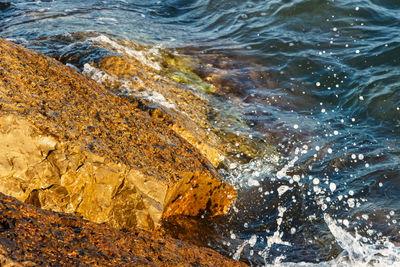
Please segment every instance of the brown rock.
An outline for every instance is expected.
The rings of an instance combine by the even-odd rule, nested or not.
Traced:
[[[160,49],[154,55],[151,48],[128,42],[116,42],[104,36],[93,41],[93,45],[105,50],[109,50],[110,54],[104,54],[94,62],[84,64],[83,69],[84,74],[102,84],[111,91],[130,98],[131,102],[166,123],[173,130],[195,147],[217,168],[228,162],[244,161],[270,153],[274,150],[265,140],[255,137],[251,139],[246,131],[248,127],[241,119],[239,114],[235,114],[230,110],[224,110],[223,103],[212,95],[224,95],[227,91],[223,88],[227,87],[237,91],[238,84],[228,83],[226,79],[209,79],[209,75],[222,76],[213,72],[214,68],[203,68],[202,62],[193,57],[178,55],[168,51]],[[75,56],[69,56],[59,58],[65,62],[75,63]],[[228,62],[226,58],[220,58],[224,62]],[[214,106],[218,106],[221,110],[215,110]],[[230,70],[225,70],[227,76]],[[203,79],[197,73],[202,74]],[[248,80],[247,75],[244,80]]]
[[[7,197],[0,193],[0,266],[7,266],[90,266],[245,266],[244,263],[237,262],[222,256],[211,249],[199,247],[143,230],[116,230],[104,224],[93,223],[72,215],[47,211],[20,202],[11,197]]]
[[[226,156],[226,147],[215,133],[207,130],[211,127],[208,121],[209,104],[207,100],[198,96],[193,92],[162,76],[155,72],[147,66],[127,55],[109,56],[102,59],[93,67],[86,65],[84,72],[87,76],[96,80],[101,83],[108,89],[118,94],[122,93],[129,98],[131,102],[140,107],[143,111],[147,111],[154,117],[168,125],[173,130],[196,148],[216,167],[223,161]],[[130,94],[124,94],[127,89]]]
[[[137,226],[150,229],[158,226],[162,216],[181,214],[194,216],[204,213],[213,216],[224,213],[235,198],[236,193],[232,186],[222,183],[211,163],[193,146],[166,125],[167,121],[158,119],[156,114],[141,110],[139,106],[128,99],[116,96],[95,82],[86,78],[75,70],[39,53],[28,50],[0,39],[0,141],[0,191],[37,206],[62,212],[75,212],[94,222],[108,222],[117,228]],[[131,66],[119,70],[124,74],[132,72]]]

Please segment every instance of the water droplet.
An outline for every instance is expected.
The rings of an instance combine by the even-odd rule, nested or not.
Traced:
[[[298,129],[299,126],[296,124],[292,127],[295,129]]]
[[[363,154],[359,154],[358,157],[359,160],[363,160],[364,159],[364,155]]]
[[[286,191],[290,189],[291,188],[285,185],[283,185],[281,186],[277,189],[278,193],[279,196],[283,195]]]
[[[332,193],[333,192],[336,190],[336,184],[332,182],[331,182],[329,186],[329,187]]]
[[[354,208],[355,204],[355,202],[354,198],[349,198],[347,201],[347,203],[350,208]]]
[[[231,163],[229,166],[230,169],[235,169],[237,166],[237,164],[235,163]]]
[[[260,184],[257,180],[251,179],[249,179],[248,182],[248,186],[260,186]]]
[[[249,240],[249,245],[252,247],[254,247],[257,241],[257,236],[256,235],[252,235],[252,236]]]
[[[355,52],[357,54],[361,53],[359,52],[361,51],[357,49]]]

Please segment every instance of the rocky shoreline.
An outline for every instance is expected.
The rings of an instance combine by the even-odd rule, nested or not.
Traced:
[[[227,258],[208,248],[202,248],[171,238],[162,236],[156,233],[138,229],[131,229],[117,230],[106,225],[93,223],[73,215],[48,211],[26,204],[0,193],[0,266],[35,266],[39,265],[50,266],[245,266],[245,264]]]
[[[89,255],[72,248],[75,243],[90,242],[87,235],[72,239],[70,224],[57,220],[58,226],[69,228],[60,230],[61,235],[71,237],[68,242],[61,242],[56,235],[47,236],[46,232],[56,223],[49,219],[66,216],[71,220],[78,222],[80,229],[86,224],[100,238],[106,238],[104,231],[111,231],[119,238],[130,239],[117,229],[139,229],[155,230],[159,228],[162,219],[174,216],[217,216],[225,213],[237,196],[232,186],[221,181],[215,168],[218,161],[212,162],[202,154],[201,147],[192,145],[187,135],[183,137],[178,133],[189,133],[183,127],[189,123],[174,123],[179,129],[172,127],[159,112],[148,112],[129,99],[117,96],[101,85],[87,78],[73,68],[66,66],[51,58],[0,39],[0,141],[0,191],[27,204],[23,204],[2,195],[2,220],[0,232],[3,236],[0,242],[5,248],[0,251],[5,257],[17,262],[28,260],[36,264],[80,264],[79,257],[96,258],[92,263],[99,265],[110,265],[121,264],[135,254],[135,247],[130,248],[131,254],[119,262],[111,256],[105,256],[97,262],[100,252]],[[187,245],[175,240],[175,252],[164,260],[139,260],[131,265],[216,265],[211,256],[203,262],[195,260],[193,251],[211,251],[203,248],[187,249]],[[15,223],[9,223],[19,219],[30,224],[31,228],[43,233],[39,236],[23,235]],[[59,253],[59,258],[65,257],[64,261],[50,262],[55,254],[44,252],[51,242],[55,251],[64,249],[73,255],[73,260],[67,260],[66,253]],[[164,238],[154,233],[144,232],[150,242],[143,247],[152,248],[151,242]],[[174,263],[176,250],[193,255]],[[59,212],[71,213],[93,222],[89,222],[72,215],[62,215],[41,210],[37,208]],[[23,250],[28,237],[32,245],[30,254]],[[212,251],[221,259],[221,265],[234,263]],[[100,225],[93,223],[105,223],[110,226]],[[114,250],[103,244],[106,250]],[[155,251],[154,257],[161,252]],[[46,243],[39,243],[46,238]]]

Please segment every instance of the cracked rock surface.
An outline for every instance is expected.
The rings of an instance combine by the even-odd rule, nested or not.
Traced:
[[[89,220],[99,223],[105,222],[117,228],[139,227],[151,230],[159,226],[161,219],[173,215],[184,215],[197,216],[205,213],[212,216],[224,214],[237,195],[232,186],[221,182],[212,164],[193,146],[163,122],[136,107],[130,101],[110,93],[102,86],[87,78],[75,70],[41,54],[10,43],[0,38],[0,191],[21,201],[46,209],[62,212],[76,213]]]

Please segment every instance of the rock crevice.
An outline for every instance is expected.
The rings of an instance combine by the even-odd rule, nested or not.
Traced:
[[[245,266],[245,264],[224,257],[210,249],[194,246],[175,239],[161,236],[153,232],[137,229],[118,230],[103,224],[97,224],[69,214],[46,211],[24,203],[0,193],[0,266],[36,266],[40,265],[49,266]]]

